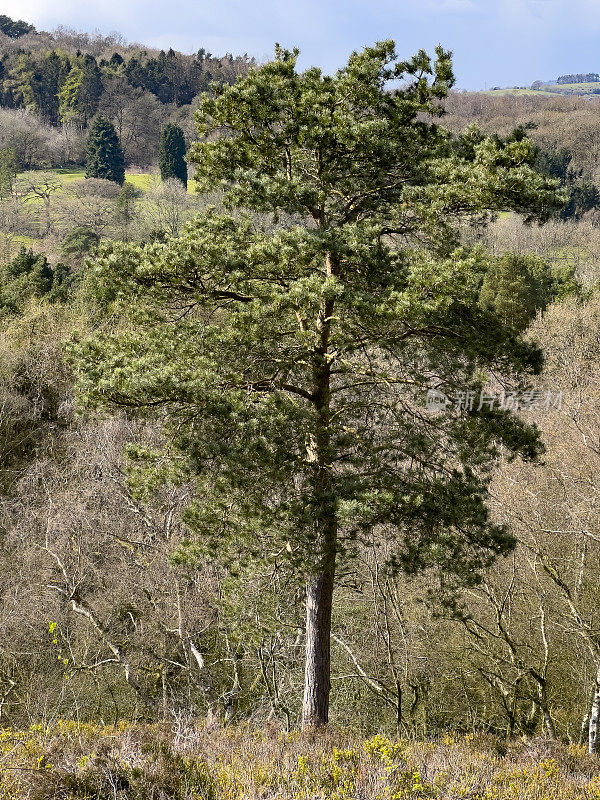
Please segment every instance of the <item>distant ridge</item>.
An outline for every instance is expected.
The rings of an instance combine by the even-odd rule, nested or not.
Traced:
[[[487,93],[496,94],[554,94],[587,96],[600,95],[600,73],[587,73],[567,74],[559,76],[557,79],[548,81],[536,80],[530,86],[494,87]]]

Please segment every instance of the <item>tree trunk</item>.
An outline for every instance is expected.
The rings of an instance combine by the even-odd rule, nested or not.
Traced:
[[[337,544],[337,512],[329,450],[329,430],[324,426],[317,434],[308,454],[316,455],[314,492],[316,543],[315,571],[307,583],[306,602],[305,680],[302,719],[302,728],[326,726],[329,718],[331,627]]]
[[[549,709],[546,688],[546,678],[544,677],[538,679],[538,701],[539,707],[542,713],[543,724],[543,728],[547,734],[551,739],[556,740],[557,736],[555,726]]]
[[[328,569],[313,577],[307,586],[306,607],[306,646],[305,679],[302,719],[302,728],[327,725],[329,715],[330,675],[330,638],[334,577],[334,569]]]
[[[544,706],[543,711],[543,716],[545,728],[548,735],[552,740],[556,740],[557,736],[555,726],[552,717],[548,708]]]
[[[588,739],[589,735],[589,713],[586,713],[583,718],[581,726],[579,742],[580,747],[584,745]]]
[[[50,203],[50,197],[45,197],[43,198],[45,213],[45,236],[49,235],[51,228]]]
[[[595,686],[589,720],[588,743],[588,752],[591,754],[596,753],[597,740],[598,722],[600,711],[600,684],[597,679]]]
[[[319,340],[313,357],[313,399],[316,424],[307,439],[307,459],[311,469],[312,503],[314,518],[315,550],[314,571],[307,584],[306,609],[305,681],[302,717],[302,728],[327,725],[329,714],[330,676],[331,651],[330,641],[338,530],[337,521],[337,505],[333,471],[330,401],[331,361],[329,355],[329,346],[334,306],[333,300],[329,298],[323,302],[316,321],[316,330]],[[329,255],[326,260],[327,275],[335,274],[335,267]]]

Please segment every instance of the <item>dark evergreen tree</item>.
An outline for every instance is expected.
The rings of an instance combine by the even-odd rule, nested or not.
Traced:
[[[99,101],[103,91],[103,84],[100,70],[94,57],[87,53],[80,61],[80,65],[82,72],[82,80],[79,88],[78,97],[78,105],[82,114],[84,125],[91,119],[98,109]]]
[[[506,325],[511,326],[522,332],[534,318],[538,311],[544,311],[550,303],[569,294],[576,294],[581,290],[572,267],[554,267],[544,259],[532,254],[522,254],[507,252],[500,257],[492,260],[484,278],[480,292],[479,301],[482,308],[496,313]]]
[[[57,124],[59,120],[59,104],[58,93],[63,82],[70,69],[69,58],[65,55],[53,51],[42,55],[32,62],[29,85],[34,107],[41,119],[50,124]]]
[[[0,313],[16,313],[22,309],[24,303],[31,298],[44,298],[52,301],[63,299],[69,282],[69,269],[63,264],[57,264],[55,268],[50,265],[45,255],[37,254],[23,246],[17,256],[0,270]]]
[[[592,182],[581,180],[573,185],[570,191],[569,199],[560,213],[561,218],[566,219],[574,218],[579,220],[586,212],[600,208],[600,191]]]
[[[63,256],[77,258],[81,258],[95,248],[98,244],[100,240],[99,234],[88,226],[82,225],[73,228],[65,237],[61,245],[61,252]]]
[[[14,21],[9,17],[5,15],[0,15],[0,31],[11,38],[19,38],[24,35],[31,32],[35,32],[34,26],[21,20]]]
[[[118,52],[114,52],[109,61],[108,60],[108,64],[115,69],[117,69],[125,63],[123,58]]]
[[[569,178],[570,168],[573,156],[571,152],[568,148],[563,147],[552,149],[539,149],[536,155],[535,164],[536,168],[541,173],[560,180],[563,186]]]
[[[100,178],[114,181],[122,185],[125,179],[124,158],[117,134],[113,125],[102,115],[98,115],[91,127],[87,143],[86,168],[86,177]]]
[[[169,123],[163,129],[160,141],[159,150],[159,165],[162,181],[166,180],[170,178],[178,178],[187,188],[187,165],[185,159],[186,149],[183,130],[175,124]]]
[[[555,214],[564,220],[571,219],[579,219],[586,213],[600,207],[600,192],[594,183],[584,178],[582,169],[575,170],[570,167],[573,155],[569,149],[564,147],[559,149],[549,150],[539,149],[536,155],[535,163],[538,170],[543,174],[559,180],[560,184],[564,189],[564,204]]]

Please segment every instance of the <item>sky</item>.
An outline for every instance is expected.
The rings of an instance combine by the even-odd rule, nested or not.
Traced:
[[[535,80],[550,80],[566,73],[600,72],[600,0],[295,0],[137,0],[97,0],[91,3],[80,0],[2,0],[0,13],[32,23],[39,29],[50,30],[60,25],[90,32],[120,32],[129,41],[191,53],[203,47],[214,54],[247,53],[265,61],[272,55],[274,42],[301,49],[300,67],[316,64],[330,72],[342,66],[350,52],[382,39],[395,39],[399,55],[404,58],[422,48],[431,51],[437,43],[453,51],[457,87],[468,90],[530,84]]]

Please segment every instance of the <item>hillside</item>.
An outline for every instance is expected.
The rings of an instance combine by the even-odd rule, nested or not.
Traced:
[[[596,73],[578,74],[561,76],[556,80],[548,82],[537,80],[531,86],[509,87],[494,87],[488,94],[501,96],[507,94],[521,95],[526,94],[549,95],[578,96],[588,97],[600,94],[600,79]]]
[[[85,134],[93,117],[100,112],[116,126],[127,164],[146,168],[156,163],[160,131],[169,121],[181,125],[189,139],[193,133],[193,109],[196,98],[208,89],[211,83],[231,83],[255,63],[251,57],[227,54],[217,57],[200,48],[195,55],[185,55],[170,49],[166,52],[150,49],[138,44],[129,44],[119,35],[91,35],[60,27],[52,33],[32,30],[27,25],[4,18],[3,29],[9,33],[0,33],[0,148],[13,149],[22,169],[65,167],[82,163]]]

